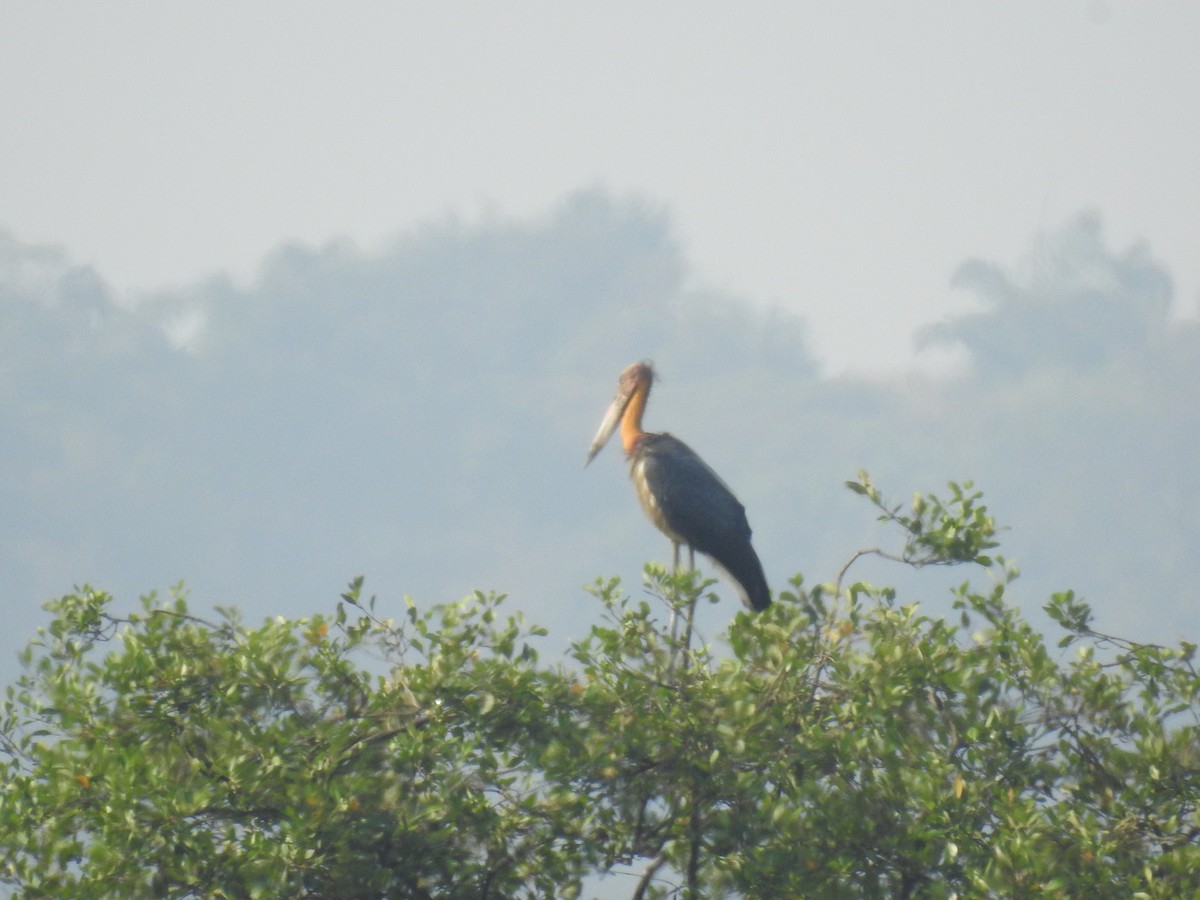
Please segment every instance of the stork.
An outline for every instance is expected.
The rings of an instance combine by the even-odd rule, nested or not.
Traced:
[[[693,568],[695,550],[707,556],[735,585],[743,604],[756,612],[767,609],[771,601],[762,565],[751,544],[751,531],[743,506],[720,477],[687,444],[667,433],[652,433],[642,430],[642,419],[655,373],[649,361],[630,364],[620,373],[617,392],[590,446],[585,466],[599,453],[619,426],[637,495],[648,518],[672,541],[674,568],[679,569],[680,548],[686,545]]]

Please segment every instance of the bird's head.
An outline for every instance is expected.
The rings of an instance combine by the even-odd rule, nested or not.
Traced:
[[[585,462],[585,467],[600,452],[621,422],[630,403],[635,395],[641,395],[643,405],[655,376],[652,364],[647,360],[628,365],[619,376],[617,392],[605,415],[589,449]],[[639,405],[636,426],[640,430],[640,407]]]

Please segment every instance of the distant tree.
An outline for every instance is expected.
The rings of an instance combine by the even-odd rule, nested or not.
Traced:
[[[919,495],[910,510],[887,504],[865,475],[850,484],[904,535],[899,551],[866,550],[914,565],[981,565],[993,577],[983,591],[965,583],[955,593],[958,622],[928,618],[887,589],[838,578],[810,589],[797,577],[766,614],[737,614],[719,647],[673,644],[658,611],[711,599],[710,582],[646,567],[652,602],[629,597],[614,579],[594,586],[603,620],[560,663],[544,664],[530,643],[541,631],[498,613],[503,597],[482,594],[424,612],[409,604],[397,621],[385,619],[356,580],[331,615],[246,626],[228,609],[211,621],[192,614],[179,591],[166,603],[149,596],[138,613],[118,616],[107,594],[84,588],[49,605],[54,618],[25,651],[26,674],[6,691],[0,724],[0,881],[28,897],[569,897],[583,894],[593,873],[629,872],[629,897],[874,897],[1180,897],[1200,894],[1200,683],[1190,643],[1176,649],[1129,642],[1094,630],[1089,608],[1068,591],[1045,607],[1063,631],[1055,649],[1005,599],[1016,570],[994,552],[996,527],[971,484],[951,484],[948,499]]]

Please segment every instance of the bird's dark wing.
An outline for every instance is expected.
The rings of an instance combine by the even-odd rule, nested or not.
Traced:
[[[751,531],[744,508],[721,478],[686,444],[668,434],[645,434],[640,441],[634,464],[641,467],[642,476],[667,530],[723,567],[743,590],[743,600],[754,609],[761,610],[769,604],[769,592],[760,562],[751,545]]]
[[[639,444],[637,463],[641,463],[643,476],[665,522],[671,530],[696,549],[709,554],[713,546],[731,540],[749,540],[751,533],[744,508],[721,478],[686,444],[668,434],[645,434]]]

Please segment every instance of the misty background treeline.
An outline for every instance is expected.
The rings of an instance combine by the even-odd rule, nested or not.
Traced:
[[[622,366],[651,358],[661,372],[645,424],[685,438],[730,483],[748,508],[757,546],[775,590],[800,570],[809,582],[830,580],[853,551],[880,539],[870,508],[842,486],[862,467],[900,503],[914,490],[940,490],[948,479],[973,479],[1006,531],[1002,549],[1024,572],[1014,589],[1032,618],[1051,591],[1072,587],[1094,603],[1098,629],[1150,640],[1196,639],[1200,489],[1196,457],[1200,425],[1200,326],[1178,310],[1169,275],[1146,247],[1111,248],[1096,215],[1083,215],[1052,233],[1034,235],[1024,260],[966,261],[953,277],[971,310],[925,330],[924,342],[958,349],[964,364],[943,373],[877,378],[823,377],[799,317],[740,298],[695,290],[668,214],[644,202],[593,189],[529,220],[439,221],[406,232],[385,248],[282,246],[247,287],[223,277],[139,298],[116,297],[96,270],[73,263],[69,253],[0,234],[0,459],[0,586],[8,613],[3,668],[44,616],[38,604],[85,581],[134,602],[138,594],[185,580],[195,606],[236,605],[251,619],[328,610],[355,574],[398,613],[405,593],[426,605],[493,588],[560,639],[584,634],[600,612],[582,585],[616,574],[636,593],[644,560],[669,560],[669,544],[643,519],[615,446],[584,471],[582,458]],[[731,590],[721,587],[725,602],[703,613],[709,637],[738,609]],[[920,598],[934,614],[950,607],[925,574]],[[890,584],[900,575],[866,560],[856,575]]]

